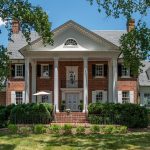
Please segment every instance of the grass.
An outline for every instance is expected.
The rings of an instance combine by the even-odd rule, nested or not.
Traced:
[[[114,150],[121,149],[128,150],[126,149],[135,150],[149,150],[150,148],[150,132],[132,132],[122,135],[103,135],[97,134],[83,135],[68,135],[70,136],[47,134],[38,134],[40,135],[33,134],[26,136],[21,135],[17,134],[0,133],[0,150],[105,150],[110,149]]]

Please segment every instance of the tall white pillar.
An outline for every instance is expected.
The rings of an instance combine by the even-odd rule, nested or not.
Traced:
[[[86,57],[84,57],[84,77],[83,78],[84,82],[83,80],[84,87],[83,85],[84,91],[83,89],[84,93],[84,97],[83,108],[83,112],[86,112],[87,111],[88,101],[88,58]]]
[[[56,112],[59,112],[59,84],[58,79],[59,81],[58,76],[58,59],[56,56],[54,59],[54,108]]]
[[[113,72],[113,102],[116,103],[117,103],[117,96],[118,98],[117,93],[117,58],[112,60]]]
[[[25,103],[29,103],[29,90],[30,92],[29,86],[30,88],[29,83],[29,79],[30,81],[29,74],[30,70],[29,67],[30,69],[29,64],[29,59],[27,56],[25,59]]]
[[[36,96],[33,95],[34,94],[36,93],[36,61],[33,60],[31,63],[32,67],[32,101],[34,103],[36,103]]]
[[[108,82],[108,102],[113,102],[113,75],[112,70],[113,72],[112,67],[112,60],[109,60],[108,65],[109,70],[108,73],[109,71]]]

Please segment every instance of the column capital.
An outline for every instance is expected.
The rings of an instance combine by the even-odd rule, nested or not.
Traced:
[[[86,57],[85,55],[83,58],[84,61],[87,61],[88,59],[87,55]]]
[[[59,57],[54,57],[54,61],[58,61],[59,59]]]

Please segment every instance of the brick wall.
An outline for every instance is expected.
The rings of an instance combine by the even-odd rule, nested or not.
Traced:
[[[52,72],[50,78],[46,78],[36,77],[36,83],[37,81],[36,87],[37,85],[36,89],[37,87],[37,91],[42,91],[47,90],[52,91],[52,100],[54,96],[54,69],[52,66]],[[54,64],[54,62],[52,61],[48,61],[50,62],[37,62],[37,64],[49,64],[53,66]]]
[[[6,91],[7,95],[6,93],[6,105],[12,104],[11,103],[11,91],[24,91],[25,89],[25,82],[24,81],[10,80],[8,83]]]
[[[133,78],[129,79],[126,79],[122,80],[124,79],[118,80],[117,85],[117,90],[120,91],[134,91],[134,103],[138,103],[138,97],[137,99],[138,95],[138,83],[136,79],[131,79]]]
[[[0,92],[0,105],[6,105],[6,92]]]
[[[91,103],[92,101],[92,91],[99,90],[108,90],[108,74],[107,72],[107,77],[101,78],[93,78],[92,73],[92,65],[95,64],[107,64],[107,62],[103,61],[105,62],[99,61],[89,61],[88,64],[88,80],[89,78],[88,83],[88,102]]]

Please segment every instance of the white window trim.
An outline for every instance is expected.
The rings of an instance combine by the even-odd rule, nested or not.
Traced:
[[[102,66],[102,76],[97,76],[95,75],[95,78],[104,78],[104,64],[95,64],[95,73],[96,75],[96,66]]]
[[[49,65],[50,64],[41,64],[41,77],[39,78],[49,79],[50,77],[49,68],[50,70]],[[47,76],[43,76],[43,66],[48,66],[48,76],[46,77]]]
[[[123,98],[127,98],[126,99],[128,98],[129,100],[128,104],[129,103],[131,103],[130,96],[130,91],[122,91],[122,104],[123,102]],[[129,96],[129,97],[123,97],[123,92],[128,92]]]
[[[128,71],[128,75],[122,75],[121,78],[131,78],[130,73],[130,68],[127,68],[125,67]],[[121,75],[122,73],[122,67],[124,67],[124,66],[125,65],[121,64],[122,65],[121,70]]]
[[[23,64],[15,64],[15,78],[24,78],[23,73]],[[17,66],[22,66],[22,76],[17,76]]]
[[[96,97],[97,93],[102,92],[102,98],[101,102],[105,101],[104,100],[104,92],[103,94],[104,90],[96,90],[95,92],[96,96],[95,94],[95,100],[96,102]]]

